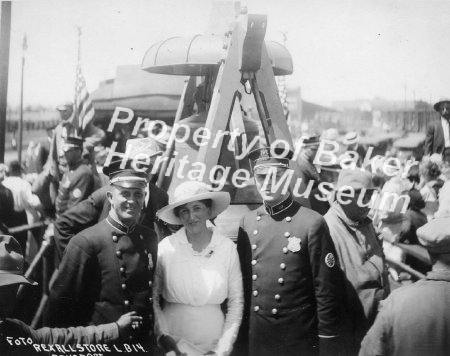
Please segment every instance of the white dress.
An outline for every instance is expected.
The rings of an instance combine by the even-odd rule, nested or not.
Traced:
[[[155,332],[157,336],[164,334],[171,336],[178,342],[186,342],[203,353],[213,350],[219,355],[227,355],[231,352],[241,322],[243,309],[243,285],[239,259],[235,245],[232,241],[218,232],[214,231],[209,245],[201,252],[194,251],[187,238],[184,226],[177,232],[161,241],[158,247],[158,259],[153,288],[155,317]],[[228,297],[227,313],[225,317],[220,306]],[[164,299],[163,304],[160,297]]]

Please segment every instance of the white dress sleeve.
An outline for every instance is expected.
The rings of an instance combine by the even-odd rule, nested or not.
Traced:
[[[234,244],[230,250],[230,263],[228,273],[228,294],[227,313],[225,317],[225,322],[222,335],[217,345],[215,352],[220,356],[226,356],[230,354],[237,336],[242,319],[244,299],[243,296],[243,285],[242,276],[239,259],[236,248]]]
[[[154,327],[154,331],[157,340],[161,335],[168,333],[167,324],[161,308],[161,297],[163,290],[164,286],[163,271],[163,260],[162,256],[159,256],[154,276],[153,287],[153,307],[155,320]]]

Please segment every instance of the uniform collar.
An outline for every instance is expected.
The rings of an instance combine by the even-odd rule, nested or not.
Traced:
[[[293,199],[291,194],[289,194],[284,200],[274,206],[271,206],[264,202],[264,207],[267,213],[272,216],[279,214],[285,211],[291,207],[293,203]]]
[[[446,281],[450,282],[450,270],[440,270],[438,271],[431,271],[427,273],[426,279],[429,280],[437,280]]]
[[[130,225],[132,226],[127,226],[116,220],[110,213],[106,219],[107,222],[114,228],[125,234],[128,234],[133,232],[136,226],[136,224]]]

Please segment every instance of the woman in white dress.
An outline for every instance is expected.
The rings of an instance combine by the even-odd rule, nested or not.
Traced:
[[[158,248],[158,259],[154,282],[155,333],[166,352],[177,349],[173,346],[177,344],[180,351],[190,355],[201,355],[205,354],[228,355],[232,350],[242,318],[243,306],[243,287],[239,259],[235,245],[232,241],[215,230],[209,220],[224,211],[230,203],[229,193],[211,192],[204,183],[187,181],[181,184],[175,189],[173,199],[169,205],[158,211],[158,217],[171,224],[183,226],[179,231],[161,241]],[[227,311],[225,316],[220,305],[227,299]]]

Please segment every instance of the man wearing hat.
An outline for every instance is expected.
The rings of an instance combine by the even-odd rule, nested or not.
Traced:
[[[428,126],[427,131],[425,143],[425,155],[432,155],[433,153],[437,153],[442,155],[444,161],[450,163],[450,99],[444,99],[437,102],[434,106],[435,111],[440,112],[440,120],[435,120]]]
[[[70,136],[65,138],[62,147],[62,149],[67,166],[67,170],[64,174],[60,183],[58,193],[55,204],[55,207],[57,216],[61,215],[65,211],[79,202],[85,199],[92,193],[94,181],[93,175],[91,169],[84,163],[82,159],[83,139],[75,136]]]
[[[143,342],[147,345],[152,344],[152,304],[151,291],[154,267],[156,263],[158,241],[155,232],[137,223],[145,200],[145,188],[147,184],[147,173],[134,170],[131,159],[124,162],[119,158],[103,169],[110,179],[109,191],[106,192],[111,208],[107,218],[74,236],[67,246],[60,265],[58,276],[50,293],[48,309],[45,318],[46,326],[64,326],[76,323],[82,325],[96,325],[113,321],[120,315],[128,311],[135,311],[144,318],[143,326],[133,335],[135,341]]]
[[[282,193],[282,187],[272,190],[274,185],[288,169],[292,151],[280,157],[283,151],[275,148],[273,154],[269,148],[264,147],[250,152],[248,156],[252,167],[258,191],[263,200],[263,205],[245,215],[241,221],[237,244],[240,257],[244,283],[245,306],[243,325],[239,338],[239,346],[242,350],[248,338],[248,354],[252,356],[257,355],[317,355],[320,343],[320,355],[335,355],[337,351],[339,329],[339,291],[343,288],[335,250],[324,219],[318,214],[294,201],[291,192]],[[267,178],[269,184],[264,188],[264,182]]]
[[[357,153],[358,155],[357,166],[361,166],[363,162],[366,155],[366,152],[363,146],[359,145],[359,135],[354,131],[349,131],[345,136],[343,142],[345,152],[349,151],[353,151]]]
[[[335,245],[340,266],[345,276],[345,300],[344,307],[346,316],[345,331],[343,336],[347,354],[356,355],[359,349],[359,345],[365,333],[374,321],[379,302],[389,294],[389,284],[381,242],[378,239],[371,219],[368,217],[372,196],[377,190],[373,188],[372,175],[369,171],[362,171],[358,169],[346,169],[341,171],[338,180],[336,190],[336,200],[332,204],[330,209],[324,217],[330,230],[331,237]]]
[[[313,182],[310,195],[309,196],[311,206],[311,209],[322,215],[325,214],[329,207],[328,203],[317,199],[315,195],[321,195],[318,187],[322,180],[319,172],[315,164],[313,163],[318,151],[320,144],[320,136],[316,135],[306,138],[303,142],[304,147],[301,151],[297,160],[300,173],[300,176],[303,177],[304,183],[307,188],[312,180]]]
[[[445,216],[434,219],[417,230],[418,239],[427,249],[433,264],[432,271],[427,274],[426,278],[415,283],[395,290],[381,305],[380,311],[373,325],[362,342],[360,355],[402,355],[415,356],[424,355],[443,356],[449,354],[450,346],[449,332],[450,328],[450,310],[449,306],[450,294],[450,213]]]
[[[64,250],[71,238],[81,231],[93,225],[107,217],[111,208],[109,200],[107,198],[107,193],[110,189],[109,185],[106,185],[92,193],[88,198],[77,204],[58,217],[54,224],[54,231],[57,254],[61,257]],[[168,194],[149,181],[146,188],[146,196],[139,223],[155,230],[160,238],[171,234],[165,224],[156,217],[156,212],[168,204]],[[128,157],[133,159],[139,153],[145,153],[150,159],[150,163],[146,172],[152,172],[153,160],[163,153],[153,145],[148,143],[149,139],[145,139],[129,140],[133,148]]]
[[[7,355],[15,354],[20,355],[41,354],[34,347],[27,342],[16,345],[17,340],[30,338],[34,344],[54,344],[67,345],[105,343],[116,341],[129,335],[133,327],[137,327],[143,318],[132,312],[123,315],[115,322],[96,326],[61,328],[43,328],[35,330],[20,320],[9,318],[13,310],[16,299],[16,295],[20,285],[37,285],[33,281],[23,276],[24,259],[19,244],[12,236],[0,235],[0,294],[1,298],[0,309],[0,355]]]

